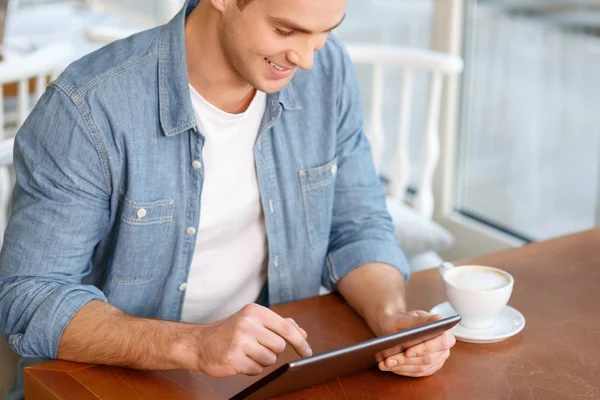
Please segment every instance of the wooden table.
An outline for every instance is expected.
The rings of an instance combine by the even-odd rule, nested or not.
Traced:
[[[464,261],[494,266],[509,271],[515,277],[515,289],[509,303],[525,315],[527,322],[525,329],[518,335],[500,343],[481,345],[458,342],[445,366],[435,375],[427,378],[411,379],[371,370],[319,384],[305,390],[277,397],[282,400],[319,399],[448,399],[600,399],[600,229],[560,239],[529,245],[521,248]],[[225,399],[255,379],[242,376],[218,380],[190,371],[142,372],[127,369],[52,361],[26,369],[25,387],[27,399]],[[281,315],[294,317],[306,330],[315,353],[332,349],[371,337],[371,333],[360,319],[338,295],[334,294],[274,307]],[[446,299],[438,270],[429,270],[414,274],[409,285],[409,308],[427,310]],[[285,352],[279,363],[294,357]]]

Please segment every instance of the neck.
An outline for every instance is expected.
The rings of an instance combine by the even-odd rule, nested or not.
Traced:
[[[254,96],[255,90],[231,65],[224,52],[218,36],[219,25],[221,14],[213,8],[209,1],[201,1],[187,18],[185,25],[185,41],[188,79],[193,88],[205,99],[214,106],[228,113],[240,113],[246,111]]]

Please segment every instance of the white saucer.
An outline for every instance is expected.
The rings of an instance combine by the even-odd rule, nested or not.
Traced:
[[[492,327],[484,329],[472,329],[464,327],[460,323],[450,330],[451,333],[455,336],[457,340],[470,343],[494,343],[499,342],[515,335],[523,329],[525,325],[525,318],[519,311],[507,305],[500,313],[497,319]],[[429,312],[432,314],[440,314],[443,318],[452,316],[457,314],[448,301],[437,305]]]

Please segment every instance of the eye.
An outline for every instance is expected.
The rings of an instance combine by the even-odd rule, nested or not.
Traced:
[[[280,36],[284,37],[288,37],[294,35],[296,32],[292,30],[293,31],[286,31],[276,28],[275,27],[275,32]]]

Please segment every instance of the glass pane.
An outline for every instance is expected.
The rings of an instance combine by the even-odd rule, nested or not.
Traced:
[[[531,240],[540,240],[590,228],[597,224],[599,202],[600,130],[596,111],[600,102],[600,39],[600,9],[576,1],[514,2],[471,0],[467,6],[464,86],[462,107],[458,210]]]
[[[430,49],[430,35],[433,10],[433,0],[349,0],[347,4],[347,14],[345,20],[335,33],[345,43],[355,42],[394,45],[416,48]],[[383,117],[384,147],[381,174],[388,175],[391,167],[393,153],[395,148],[398,129],[398,118],[400,106],[399,96],[402,88],[402,71],[398,69],[386,68],[384,72],[385,85]],[[428,85],[427,74],[414,73],[414,90],[411,130],[409,143],[411,157],[411,173],[413,184],[417,181],[419,147],[425,130],[426,100]],[[362,94],[365,114],[365,129],[370,127],[371,115],[370,108],[372,93],[372,67],[358,65],[357,72]]]

